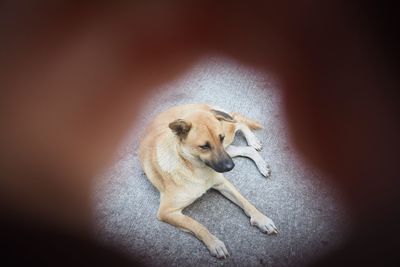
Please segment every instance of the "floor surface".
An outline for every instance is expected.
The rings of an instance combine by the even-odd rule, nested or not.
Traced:
[[[179,79],[162,87],[161,92],[150,101],[123,147],[115,164],[103,177],[99,178],[95,192],[96,211],[95,216],[98,226],[98,237],[101,241],[112,245],[129,254],[139,255],[143,261],[152,266],[206,266],[215,265],[238,266],[304,266],[318,256],[322,255],[339,244],[344,237],[346,222],[337,192],[324,180],[322,175],[300,160],[290,140],[282,109],[282,99],[275,83],[269,78],[256,71],[240,65],[233,61],[220,58],[211,58],[201,61]],[[280,232],[277,236],[268,236],[251,226],[249,220],[239,208],[215,191],[210,191],[184,211],[206,226],[215,235],[225,243],[231,255],[228,260],[218,260],[212,257],[204,245],[194,237],[156,219],[159,200],[158,192],[147,179],[141,170],[136,152],[138,145],[138,139],[145,124],[156,114],[175,105],[200,102],[208,103],[219,106],[227,110],[239,112],[262,123],[265,129],[256,133],[263,144],[262,155],[272,168],[272,178],[265,179],[250,160],[245,158],[234,158],[236,167],[226,175],[245,197],[249,199],[258,209],[273,219]],[[234,144],[245,145],[244,137],[238,134]]]

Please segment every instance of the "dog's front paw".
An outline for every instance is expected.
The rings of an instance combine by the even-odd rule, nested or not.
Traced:
[[[271,219],[266,216],[262,214],[258,214],[260,215],[252,216],[250,220],[251,225],[254,225],[258,227],[263,233],[272,234],[277,234],[278,232],[278,231],[275,225]]]
[[[207,243],[207,247],[209,250],[211,255],[218,258],[219,259],[225,259],[230,256],[227,250],[225,245],[222,241],[215,237],[214,238],[208,245]]]

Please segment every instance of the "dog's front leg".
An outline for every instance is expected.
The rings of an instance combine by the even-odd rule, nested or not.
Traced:
[[[166,205],[167,201],[161,201],[160,206],[158,213],[158,219],[165,222],[170,224],[184,231],[189,232],[193,234],[206,245],[212,256],[219,258],[228,258],[229,254],[224,243],[216,237],[209,232],[207,228],[195,220],[188,216],[182,214],[182,209],[176,209],[167,204]]]
[[[221,182],[214,186],[213,188],[217,190],[223,194],[227,198],[243,209],[246,215],[250,217],[250,221],[251,225],[255,225],[263,232],[269,234],[274,234],[278,233],[278,231],[272,220],[263,214],[254,207],[247,199],[242,196],[232,183],[230,183],[227,179],[222,176]]]

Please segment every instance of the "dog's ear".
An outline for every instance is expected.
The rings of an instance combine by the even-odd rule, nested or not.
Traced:
[[[222,111],[218,110],[216,110],[212,109],[211,111],[218,120],[223,120],[229,122],[235,123],[237,122],[233,117],[226,113]]]
[[[182,119],[177,119],[169,124],[169,128],[181,139],[185,139],[188,134],[192,126],[191,123],[186,121]]]

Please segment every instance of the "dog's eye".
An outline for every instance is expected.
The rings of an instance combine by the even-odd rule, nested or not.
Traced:
[[[225,136],[221,135],[219,135],[220,140],[221,144],[224,140]]]
[[[210,144],[211,143],[207,142],[203,145],[198,146],[202,149],[207,150],[211,148]]]

